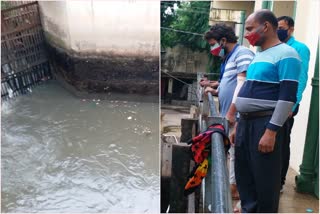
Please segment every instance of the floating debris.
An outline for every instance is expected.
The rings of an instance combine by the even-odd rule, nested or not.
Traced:
[[[127,117],[128,120],[131,120],[132,118],[132,116]]]

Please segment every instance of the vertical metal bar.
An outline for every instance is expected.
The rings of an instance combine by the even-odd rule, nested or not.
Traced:
[[[209,106],[210,108],[209,107],[210,111],[210,115],[213,116],[217,116],[218,114],[216,109],[216,105],[215,105],[213,97],[211,93],[208,93]]]
[[[240,14],[241,14],[240,17],[241,26],[240,30],[239,39],[239,44],[242,45],[243,43],[244,32],[245,20],[245,11],[241,11]]]

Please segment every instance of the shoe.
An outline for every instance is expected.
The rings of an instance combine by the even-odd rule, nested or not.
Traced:
[[[231,184],[230,187],[231,195],[233,200],[239,200],[239,192],[238,192],[236,184]]]

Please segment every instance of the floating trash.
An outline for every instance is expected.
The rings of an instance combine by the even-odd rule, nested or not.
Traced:
[[[313,211],[313,209],[309,208],[307,208],[306,211],[308,213],[312,213]]]
[[[96,105],[97,105],[101,104],[97,102]]]
[[[127,117],[128,120],[131,120],[132,118],[132,116]]]
[[[85,100],[87,99],[82,99],[83,102],[87,101]]]

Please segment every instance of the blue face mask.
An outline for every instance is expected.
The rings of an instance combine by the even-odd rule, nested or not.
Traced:
[[[281,29],[277,30],[278,37],[280,41],[284,42],[285,40],[288,36],[288,29],[284,30],[285,29]]]

